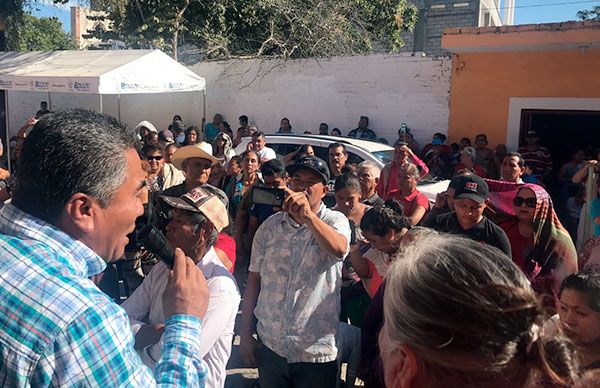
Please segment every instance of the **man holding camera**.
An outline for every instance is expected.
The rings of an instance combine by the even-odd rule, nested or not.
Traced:
[[[305,156],[286,168],[291,177],[290,189],[285,188],[286,195],[281,212],[270,217],[261,225],[255,235],[247,285],[242,304],[242,312],[240,353],[248,365],[258,365],[260,388],[301,387],[335,387],[337,372],[335,337],[339,320],[341,271],[342,263],[349,250],[350,228],[348,220],[342,213],[326,208],[322,200],[328,190],[329,170],[325,162],[315,156]],[[257,329],[260,345],[252,336],[253,317],[257,317]]]

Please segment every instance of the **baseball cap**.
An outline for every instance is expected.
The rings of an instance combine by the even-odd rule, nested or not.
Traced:
[[[301,169],[308,170],[315,172],[322,178],[325,184],[327,184],[330,178],[329,168],[325,162],[321,159],[315,156],[310,155],[306,155],[298,159],[292,164],[286,167],[287,173],[291,176],[293,176],[295,172]]]
[[[215,195],[201,187],[198,187],[180,197],[161,196],[160,198],[171,207],[188,211],[201,213],[213,224],[218,232],[219,232],[229,225],[229,221],[227,209],[221,200]]]
[[[200,142],[194,145],[185,146],[180,148],[172,155],[171,159],[171,163],[176,167],[181,170],[182,166],[184,160],[195,157],[210,160],[214,164],[219,161],[212,155],[212,147],[209,143],[205,142]]]
[[[470,199],[478,203],[483,203],[487,198],[489,190],[488,186],[484,179],[476,175],[471,175],[467,176],[464,176],[456,183],[454,199]]]

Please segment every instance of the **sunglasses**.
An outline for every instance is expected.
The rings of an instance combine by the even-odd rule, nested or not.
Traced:
[[[145,158],[149,161],[159,161],[163,159],[163,156],[148,156]]]
[[[516,207],[520,207],[524,204],[529,208],[535,208],[537,204],[537,199],[535,198],[525,198],[518,196],[516,196],[513,201],[513,203]]]

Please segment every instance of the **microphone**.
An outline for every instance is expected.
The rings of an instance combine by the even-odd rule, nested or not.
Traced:
[[[152,224],[147,224],[138,232],[137,237],[148,250],[164,262],[169,268],[173,269],[174,263],[174,252],[168,244],[163,233]]]

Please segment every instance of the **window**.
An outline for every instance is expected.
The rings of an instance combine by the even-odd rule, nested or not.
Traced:
[[[485,12],[484,15],[484,26],[487,27],[487,26],[491,26],[491,14],[489,12]]]

